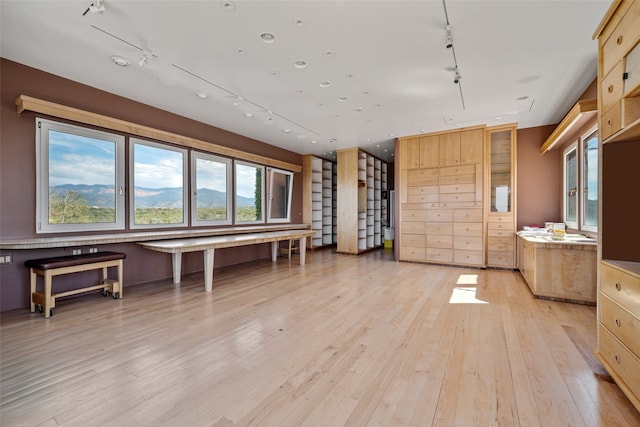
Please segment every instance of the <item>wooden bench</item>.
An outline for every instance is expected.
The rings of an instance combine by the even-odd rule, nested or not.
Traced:
[[[204,258],[205,292],[211,292],[213,285],[214,249],[251,245],[263,243],[271,243],[272,261],[277,261],[279,241],[299,240],[300,265],[305,265],[306,242],[307,238],[317,233],[312,230],[304,229],[298,230],[266,231],[262,232],[204,237],[155,241],[138,242],[139,245],[151,250],[172,254],[173,278],[174,284],[180,284],[181,274],[182,252],[204,251]]]
[[[30,289],[31,313],[35,312],[35,306],[38,305],[46,318],[53,314],[56,298],[73,295],[93,290],[102,289],[104,296],[111,292],[114,299],[123,298],[123,264],[126,254],[115,252],[98,252],[94,253],[29,260],[24,265],[30,269]],[[52,280],[54,276],[98,269],[102,269],[102,280],[99,285],[85,287],[58,293],[52,293]],[[117,267],[118,280],[108,279],[108,267]],[[36,292],[37,275],[44,277],[44,287],[43,292]]]

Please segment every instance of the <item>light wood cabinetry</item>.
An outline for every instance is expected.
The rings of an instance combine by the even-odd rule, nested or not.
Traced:
[[[335,228],[337,224],[335,172],[336,166],[334,162],[311,155],[304,155],[303,160],[303,222],[311,225],[312,230],[316,231],[315,235],[310,238],[307,247],[313,248],[335,244]]]
[[[399,248],[399,259],[403,261],[431,262],[483,267],[485,263],[485,237],[483,224],[484,174],[484,126],[453,131],[409,137],[398,138],[400,177],[398,189],[400,201],[396,238]]]
[[[640,252],[637,248],[640,230],[637,226],[638,215],[634,203],[637,198],[632,190],[640,180],[638,161],[640,157],[640,16],[640,2],[631,0],[615,0],[594,35],[598,40],[599,57],[598,66],[598,103],[601,144],[601,160],[599,220],[599,269],[598,318],[599,323],[597,356],[610,374],[636,408],[640,411],[640,301]]]
[[[512,124],[487,129],[485,139],[486,144],[487,182],[486,192],[487,196],[486,210],[487,228],[487,267],[515,268],[516,264],[515,238],[516,224],[516,175],[516,125]]]
[[[337,226],[337,252],[356,254],[383,245],[383,232],[382,221],[386,214],[386,205],[383,210],[382,192],[387,190],[387,165],[379,159],[357,148],[342,150],[337,151],[337,214],[339,219]]]

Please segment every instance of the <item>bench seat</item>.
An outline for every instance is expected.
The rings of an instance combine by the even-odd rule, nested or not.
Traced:
[[[24,265],[30,269],[30,290],[31,312],[35,312],[35,306],[39,305],[43,311],[46,318],[53,314],[56,298],[87,292],[93,290],[102,289],[103,293],[111,292],[114,298],[122,298],[123,268],[123,261],[126,257],[125,253],[103,251],[94,253],[26,260]],[[54,276],[98,269],[103,269],[102,280],[98,285],[90,286],[59,293],[52,293],[52,280]],[[117,267],[118,280],[108,278],[108,267]],[[37,292],[37,276],[42,276],[44,280],[43,292]]]

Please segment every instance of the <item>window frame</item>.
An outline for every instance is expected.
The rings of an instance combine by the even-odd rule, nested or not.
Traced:
[[[62,122],[35,117],[36,131],[36,234],[74,232],[86,232],[112,230],[125,230],[125,199],[124,195],[125,181],[125,137],[118,134]],[[114,222],[102,223],[60,224],[49,224],[49,211],[50,149],[49,130],[112,142],[115,144],[114,167],[114,189],[115,193],[114,200],[115,218]]]
[[[265,207],[265,187],[266,167],[263,165],[236,159],[234,159],[233,164],[233,222],[235,225],[242,224],[263,224],[266,222]],[[238,194],[238,185],[237,166],[239,165],[252,167],[262,170],[261,189],[260,187],[261,195],[261,217],[259,220],[245,221],[239,221],[237,216],[238,212],[237,200]]]
[[[563,152],[563,221],[568,228],[579,229],[579,222],[580,214],[579,209],[580,204],[579,199],[579,193],[578,189],[580,186],[579,159],[579,154],[577,141],[567,147]],[[568,213],[568,198],[569,192],[567,184],[567,157],[573,152],[575,152],[576,170],[575,183],[576,181],[576,216],[575,221],[569,221],[567,217]]]
[[[587,198],[586,195],[587,186],[585,174],[587,172],[586,161],[587,163],[585,145],[588,140],[595,136],[598,145],[597,150],[600,151],[600,143],[598,130],[598,126],[594,126],[581,135],[580,140],[580,145],[582,152],[580,158],[580,174],[579,188],[583,191],[579,192],[580,199],[579,204],[581,211],[580,216],[580,229],[584,231],[598,232],[598,225],[596,220],[596,225],[585,225],[585,220],[587,212],[586,205]],[[600,183],[598,178],[596,191],[599,199],[599,191]],[[596,167],[600,167],[598,159],[599,157],[597,154],[596,159]]]
[[[229,225],[233,223],[234,213],[233,205],[234,193],[232,177],[233,162],[231,158],[223,157],[208,153],[196,151],[191,151],[191,158],[191,222],[192,226],[202,226]],[[204,160],[226,164],[226,220],[197,220],[198,203],[197,160]]]
[[[291,206],[293,189],[294,173],[290,171],[269,167],[267,167],[268,182],[269,186],[267,205],[267,223],[287,223],[291,221]],[[271,218],[271,211],[273,200],[273,185],[274,181],[273,176],[276,173],[281,174],[289,177],[287,200],[286,201],[287,214],[285,218]]]
[[[188,227],[189,211],[189,194],[188,151],[189,150],[160,142],[147,140],[135,137],[129,137],[129,181],[128,185],[129,191],[129,229],[147,229]],[[182,154],[182,183],[183,187],[182,202],[183,208],[182,223],[138,224],[135,223],[135,189],[136,185],[135,180],[135,145],[142,145],[154,148],[177,152]]]

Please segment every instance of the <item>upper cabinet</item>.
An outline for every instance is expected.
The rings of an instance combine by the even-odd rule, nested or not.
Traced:
[[[516,178],[516,124],[487,128],[485,139],[486,144],[487,182],[486,224],[487,230],[487,266],[495,267],[512,268],[516,266],[515,242],[516,220],[516,202],[515,198]]]
[[[604,142],[625,141],[637,139],[640,135],[640,2],[631,0],[617,0],[612,6],[594,35],[598,38],[599,54],[598,74],[599,88],[600,132],[601,138]]]

